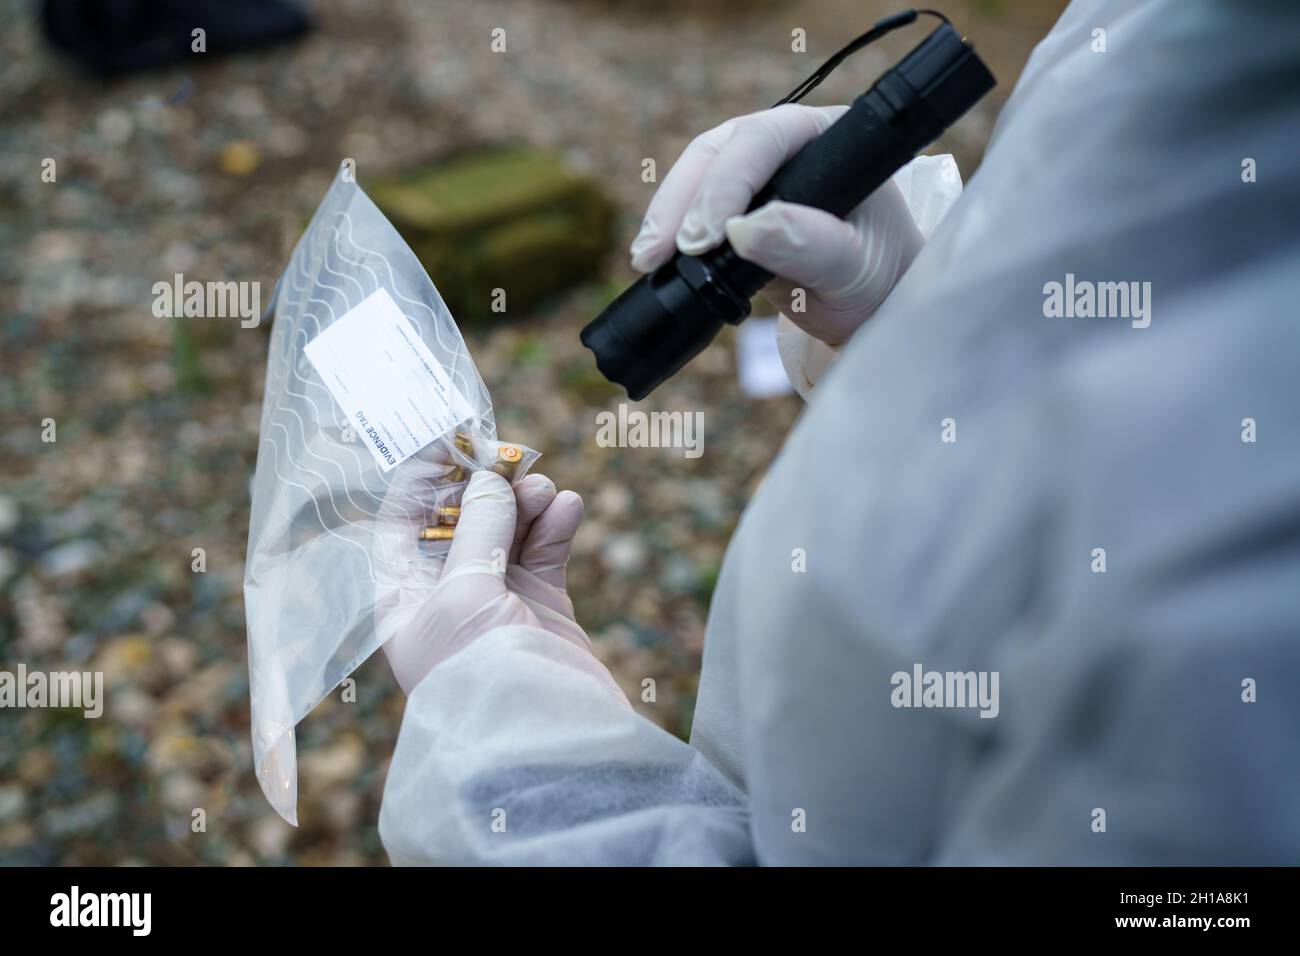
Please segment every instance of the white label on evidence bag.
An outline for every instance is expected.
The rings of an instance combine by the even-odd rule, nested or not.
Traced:
[[[385,473],[474,414],[471,407],[389,294],[382,286],[314,338],[305,348],[306,355],[375,458],[380,469]]]

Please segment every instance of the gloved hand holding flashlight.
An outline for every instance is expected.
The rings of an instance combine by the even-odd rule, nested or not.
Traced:
[[[909,229],[897,193],[889,188],[892,178],[996,84],[972,48],[938,12],[910,10],[882,20],[835,55],[768,112],[731,121],[691,145],[664,187],[634,251],[634,264],[652,271],[627,288],[580,332],[581,342],[593,351],[600,372],[639,401],[708,346],[726,324],[736,325],[749,315],[753,296],[776,277],[760,260],[774,265],[787,282],[773,295],[793,299],[793,285],[814,285],[819,298],[806,326],[824,343],[841,343],[882,300],[916,253],[918,229]],[[913,22],[922,14],[940,17],[942,25],[846,109],[802,111],[791,106],[823,80],[844,58],[887,33]],[[812,210],[857,221],[839,227]],[[733,232],[743,249],[726,240]]]
[[[632,249],[632,266],[648,273],[665,263],[677,248],[685,254],[701,254],[728,239],[738,255],[778,276],[764,288],[764,296],[805,331],[829,345],[841,345],[878,308],[919,252],[924,240],[895,181],[887,181],[843,219],[822,210],[776,200],[745,214],[756,194],[788,160],[847,111],[846,106],[818,107],[788,104],[736,118],[696,137],[682,154],[652,200]],[[805,302],[795,303],[796,289],[806,290]]]

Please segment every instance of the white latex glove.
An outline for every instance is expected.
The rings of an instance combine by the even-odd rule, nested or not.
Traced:
[[[728,239],[738,255],[779,277],[765,287],[763,295],[801,328],[829,345],[841,345],[879,307],[919,251],[924,240],[895,181],[886,182],[843,220],[818,209],[776,201],[745,215],[751,201],[782,164],[839,118],[848,107],[811,107],[789,104],[730,120],[694,139],[676,162],[652,200],[631,250],[633,268],[650,273],[669,259],[675,247],[688,254],[702,253]],[[806,289],[805,311],[794,310],[794,289]]]
[[[588,650],[590,641],[574,619],[572,604],[565,590],[565,570],[573,538],[583,515],[582,499],[572,491],[557,492],[553,483],[542,475],[529,475],[513,488],[503,477],[487,471],[472,473],[461,500],[461,514],[445,561],[429,555],[422,579],[435,582],[427,596],[383,647],[402,690],[409,694],[434,667],[494,628],[519,624],[540,627]]]

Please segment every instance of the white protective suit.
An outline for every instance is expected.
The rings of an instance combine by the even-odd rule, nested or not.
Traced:
[[[711,608],[692,742],[688,746],[635,713],[584,646],[537,627],[495,628],[439,664],[411,692],[381,811],[380,831],[394,863],[689,864],[1167,864],[1300,863],[1300,321],[1300,7],[1293,3],[1077,0],[1033,54],[999,121],[979,172],[879,311],[835,357],[733,538]],[[999,673],[997,717],[969,708],[895,708],[892,674],[924,670]],[[1150,282],[1144,317],[1048,317],[1046,286],[1064,282]]]

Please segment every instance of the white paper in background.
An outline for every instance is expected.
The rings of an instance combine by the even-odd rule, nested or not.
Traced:
[[[790,394],[793,389],[782,362],[776,339],[777,318],[773,317],[752,317],[737,326],[737,360],[739,383],[743,393],[749,397],[764,398]]]
[[[384,473],[473,415],[472,408],[422,340],[420,334],[382,286],[305,345],[305,353]]]

